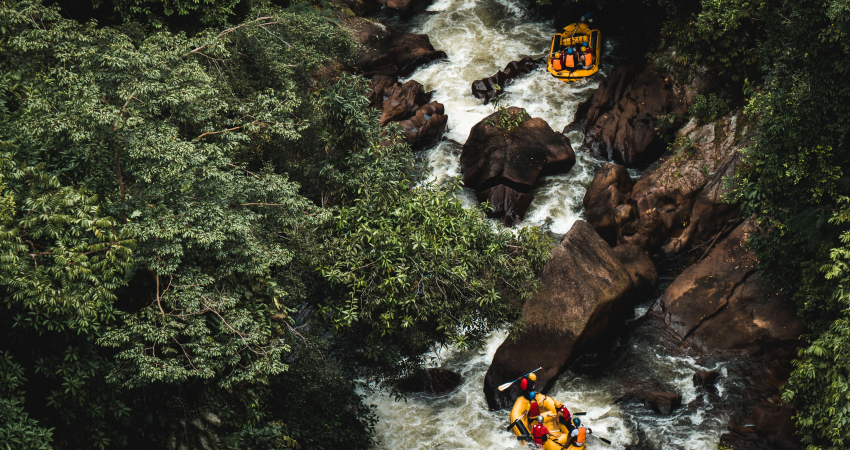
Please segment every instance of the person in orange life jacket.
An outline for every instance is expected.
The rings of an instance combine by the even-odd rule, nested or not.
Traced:
[[[529,394],[530,401],[529,406],[527,417],[528,421],[530,422],[537,419],[540,415],[539,405],[536,399],[537,395],[533,390]]]
[[[557,52],[549,56],[552,66],[555,71],[560,71],[564,70],[565,53]]]
[[[592,68],[593,64],[593,58],[592,49],[587,46],[585,54],[581,55],[582,63],[582,67],[584,70],[588,70]]]
[[[565,405],[560,402],[556,400],[554,403],[557,412],[558,418],[560,423],[565,425],[570,431],[574,428],[572,422],[570,413]]]
[[[577,69],[577,66],[575,56],[575,52],[572,48],[568,48],[566,52],[567,53],[565,63],[564,63],[566,70],[571,71],[571,72]]]
[[[571,444],[577,447],[583,447],[585,444],[587,435],[592,434],[592,430],[581,425],[580,419],[576,418],[572,420],[575,427],[571,432],[567,447]]]
[[[536,374],[532,373],[522,378],[519,383],[522,394],[524,397],[530,400],[531,398],[529,394],[533,391],[535,384],[533,383],[537,380]]]
[[[544,417],[539,415],[537,418],[537,422],[532,428],[532,435],[533,439],[536,444],[541,445],[548,440],[549,434],[549,430],[543,425]]]

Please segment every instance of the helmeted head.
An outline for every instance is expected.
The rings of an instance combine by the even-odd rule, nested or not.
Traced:
[[[534,391],[530,391],[529,394],[529,398],[532,400],[534,400],[536,396],[536,393]]]
[[[544,416],[543,415],[540,415],[537,417],[537,421],[542,424],[544,420]]]
[[[560,409],[562,406],[561,402],[560,402],[556,400],[554,401],[554,405],[556,409]]]
[[[573,49],[571,48],[570,47],[567,51],[568,54],[573,54]]]
[[[537,377],[536,374],[532,373],[527,377],[532,381],[536,381]]]
[[[553,58],[558,59],[562,56],[561,55],[559,52],[555,52],[557,53],[554,53]]]
[[[573,424],[577,427],[581,425],[581,422],[579,418],[574,418],[573,420]]]

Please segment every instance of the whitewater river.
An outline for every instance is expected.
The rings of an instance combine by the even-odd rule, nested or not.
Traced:
[[[729,417],[736,412],[730,399],[742,397],[746,368],[717,363],[699,362],[667,350],[651,322],[639,319],[681,267],[661,268],[660,288],[635,308],[635,317],[616,346],[602,355],[585,355],[561,376],[549,394],[567,403],[573,411],[587,411],[584,420],[597,434],[614,442],[610,447],[591,437],[589,448],[622,449],[624,445],[644,441],[646,449],[714,449]],[[435,93],[433,99],[444,104],[449,118],[448,140],[418,156],[427,182],[446,183],[459,176],[459,154],[472,126],[494,111],[470,94],[471,81],[495,74],[509,62],[525,56],[540,57],[547,52],[553,31],[549,22],[534,22],[517,3],[507,0],[438,0],[422,15],[403,23],[387,20],[389,26],[411,32],[428,34],[434,47],[448,53],[448,58],[419,69],[410,76]],[[376,405],[380,421],[377,427],[378,449],[523,449],[512,433],[507,432],[508,411],[489,411],[482,391],[484,375],[506,333],[494,332],[483,348],[465,353],[443,348],[433,351],[433,365],[459,372],[465,380],[457,390],[443,398],[416,394],[401,402],[379,390],[369,393],[367,401]],[[546,177],[533,192],[535,198],[521,226],[538,225],[556,236],[564,234],[583,214],[581,200],[600,162],[579,151],[576,165],[568,174]],[[525,108],[534,117],[544,118],[558,132],[571,121],[579,103],[593,94],[603,74],[575,84],[560,83],[541,68],[507,88],[507,104]],[[614,403],[623,394],[640,388],[682,393],[684,406],[669,416],[658,415],[635,402]],[[716,370],[725,375],[718,384],[723,401],[705,401],[692,385],[691,376],[699,370]],[[583,137],[575,131],[568,135],[575,149]],[[602,73],[609,73],[614,64],[603,57]],[[475,201],[467,194],[464,201],[474,208]],[[607,43],[602,51],[609,54],[612,44]]]

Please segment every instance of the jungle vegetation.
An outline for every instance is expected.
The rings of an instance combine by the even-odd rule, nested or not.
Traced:
[[[2,301],[0,359],[0,441],[12,448],[203,448],[238,449],[371,447],[375,416],[352,379],[393,384],[421,367],[423,354],[434,345],[474,346],[492,329],[511,323],[536,287],[535,277],[549,253],[549,239],[531,227],[517,234],[496,228],[480,211],[463,208],[450,189],[416,184],[412,153],[395,128],[382,128],[364,96],[368,84],[362,78],[341,73],[332,79],[315,75],[320,68],[350,59],[357,49],[347,30],[319,7],[262,2],[127,0],[58,3],[8,0],[0,2],[0,294]]]

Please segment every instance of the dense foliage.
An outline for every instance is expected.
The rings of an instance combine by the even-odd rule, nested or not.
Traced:
[[[5,308],[0,323],[6,334],[0,349],[0,436],[25,448],[369,448],[372,443],[373,412],[355,392],[354,376],[392,382],[419,368],[423,352],[435,344],[475,345],[489,331],[510,322],[535,287],[534,275],[542,266],[549,242],[532,228],[515,235],[493,226],[479,211],[464,209],[448,189],[413,184],[413,158],[395,128],[382,129],[365,98],[364,80],[337,73],[331,78],[314,74],[352,56],[356,48],[348,33],[311,8],[283,9],[261,3],[214,2],[221,10],[203,8],[208,2],[113,2],[123,23],[112,26],[63,18],[59,8],[30,0],[0,2],[0,292]],[[183,30],[138,17],[157,13],[192,15]],[[241,22],[228,24],[236,7],[250,9]],[[192,17],[201,9],[211,16]]]
[[[850,17],[846,1],[771,0],[758,2],[731,0],[701,0],[701,10],[687,18],[671,20],[665,30],[667,43],[676,46],[670,62],[694,76],[705,66],[704,77],[717,73],[731,81],[714,83],[721,88],[737,87],[746,97],[746,113],[758,124],[758,142],[747,150],[737,174],[731,200],[739,204],[746,215],[756,214],[763,230],[750,238],[748,245],[757,252],[762,272],[794,301],[807,329],[794,371],[783,390],[783,400],[798,411],[796,418],[801,440],[808,450],[848,448],[850,441],[850,305],[847,258],[850,254],[850,203],[850,153],[847,140],[850,120],[850,86],[846,81],[850,72]]]

